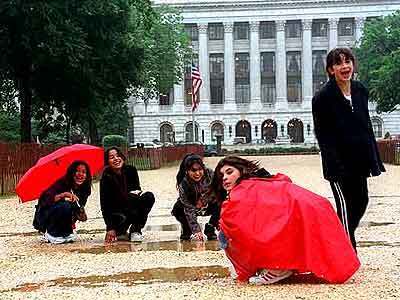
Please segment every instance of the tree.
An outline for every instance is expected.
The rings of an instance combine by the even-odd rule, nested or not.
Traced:
[[[400,103],[400,23],[400,11],[392,15],[370,21],[365,24],[363,37],[361,41],[360,47],[355,51],[359,62],[358,71],[360,80],[364,82],[368,87],[370,92],[370,98],[377,103],[377,111],[382,112],[390,112],[395,110]]]
[[[67,1],[3,0],[0,4],[0,49],[5,50],[0,53],[0,74],[15,85],[20,105],[21,129],[21,140],[28,143],[31,139],[31,121],[33,116],[37,118],[39,126],[44,126],[44,135],[50,134],[49,122],[56,117],[57,125],[65,129],[68,142],[70,129],[75,126],[88,129],[91,143],[99,143],[99,125],[107,114],[106,108],[112,105],[123,108],[131,90],[140,86],[147,90],[165,91],[172,86],[180,72],[181,59],[187,51],[179,15],[169,10],[165,13],[154,10],[149,0],[75,0]]]
[[[160,94],[164,94],[168,93],[175,83],[179,83],[182,78],[184,68],[184,64],[191,58],[191,51],[189,47],[189,40],[185,32],[180,13],[174,8],[164,5],[156,7],[150,16],[152,20],[151,22],[152,26],[143,32],[145,37],[142,41],[142,46],[144,50],[144,54],[143,71],[140,75],[140,84],[135,88],[131,90],[133,97],[142,99],[147,107],[149,100],[156,97]]]
[[[18,91],[21,110],[21,141],[28,142],[31,138],[32,100],[52,102],[59,107],[64,107],[66,112],[71,115],[72,122],[81,117],[81,112],[88,111],[90,106],[96,106],[96,100],[104,101],[108,98],[121,99],[126,98],[126,88],[137,83],[144,50],[135,46],[135,41],[140,39],[134,25],[133,18],[136,11],[136,3],[149,2],[136,0],[80,0],[62,1],[9,0],[0,2],[0,67],[0,72],[15,84]],[[92,116],[85,116],[90,120]]]

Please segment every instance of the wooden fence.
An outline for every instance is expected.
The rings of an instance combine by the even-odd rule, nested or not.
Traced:
[[[383,162],[391,164],[400,165],[400,140],[388,140],[384,139],[377,142],[380,155]]]
[[[0,195],[2,195],[14,192],[16,184],[29,168],[35,164],[39,158],[48,154],[61,147],[61,145],[54,145],[24,144],[16,144],[0,143]]]
[[[27,144],[16,144],[0,143],[0,195],[12,193],[15,191],[15,186],[28,169],[32,167],[37,162],[39,158],[44,156],[63,146],[61,145],[49,145]],[[183,146],[157,148],[151,149],[132,149],[128,150],[128,164],[135,164],[139,170],[143,170],[156,169],[181,160],[184,155],[191,152],[204,155],[204,147],[200,145],[181,145]]]
[[[188,153],[196,153],[203,156],[204,152],[204,146],[200,145],[181,145],[173,147],[151,148],[141,148],[129,149],[127,158],[128,160],[128,164],[133,164],[140,170],[158,169],[162,167],[179,161]]]

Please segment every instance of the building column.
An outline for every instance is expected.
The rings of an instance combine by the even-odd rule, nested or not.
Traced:
[[[276,21],[276,110],[287,110],[288,106],[287,99],[287,78],[286,57],[285,34],[285,25],[286,21],[282,20],[278,20],[280,21]]]
[[[173,110],[179,112],[183,112],[184,110],[184,80],[183,80],[179,83],[181,84],[174,84],[174,99]]]
[[[363,17],[356,17],[355,20],[356,27],[355,30],[355,45],[358,46],[360,45],[363,33],[364,24],[365,22],[365,18]]]
[[[302,20],[302,30],[303,28],[302,37],[302,86],[303,104],[303,108],[307,109],[311,108],[311,100],[313,95],[312,72],[312,31],[311,33],[312,25],[312,20],[308,19],[306,20]]]
[[[235,77],[233,45],[233,22],[225,22],[224,25],[224,87],[225,105],[229,106],[235,104]]]
[[[209,67],[208,44],[208,38],[207,34],[208,30],[208,24],[203,23],[198,25],[199,38],[199,69],[202,79],[202,85],[200,89],[200,101],[199,110],[203,110],[201,107],[207,106],[208,108],[210,100],[209,93],[210,89],[209,74]]]
[[[260,107],[261,105],[261,85],[260,62],[259,38],[259,22],[250,22],[250,86],[251,104]]]
[[[332,49],[337,47],[338,41],[338,21],[340,21],[336,18],[332,18],[330,19],[329,20],[329,47],[328,51],[330,51]]]

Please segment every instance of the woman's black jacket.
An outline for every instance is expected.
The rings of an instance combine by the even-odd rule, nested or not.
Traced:
[[[112,221],[112,213],[123,213],[127,211],[128,205],[128,195],[130,191],[141,190],[137,169],[133,166],[124,165],[121,170],[121,175],[114,172],[111,167],[106,167],[103,172],[100,182],[100,201],[103,217],[108,231],[116,228],[115,227]]]
[[[324,178],[328,180],[335,181],[342,177],[351,176],[360,176],[364,177],[373,176],[378,176],[381,172],[385,170],[381,160],[379,154],[368,110],[368,91],[359,81],[351,81],[351,104],[343,95],[335,80],[331,78],[313,98],[312,103],[312,108],[315,134],[321,151],[323,171]]]

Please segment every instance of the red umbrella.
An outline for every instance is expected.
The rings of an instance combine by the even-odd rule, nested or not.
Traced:
[[[25,202],[39,198],[40,194],[65,174],[68,167],[74,160],[82,160],[88,163],[92,175],[97,173],[102,169],[104,162],[104,153],[103,148],[84,144],[75,144],[73,145],[63,147],[55,151],[50,154],[39,159],[37,163],[27,171],[19,181],[16,187],[16,192],[22,202]]]

